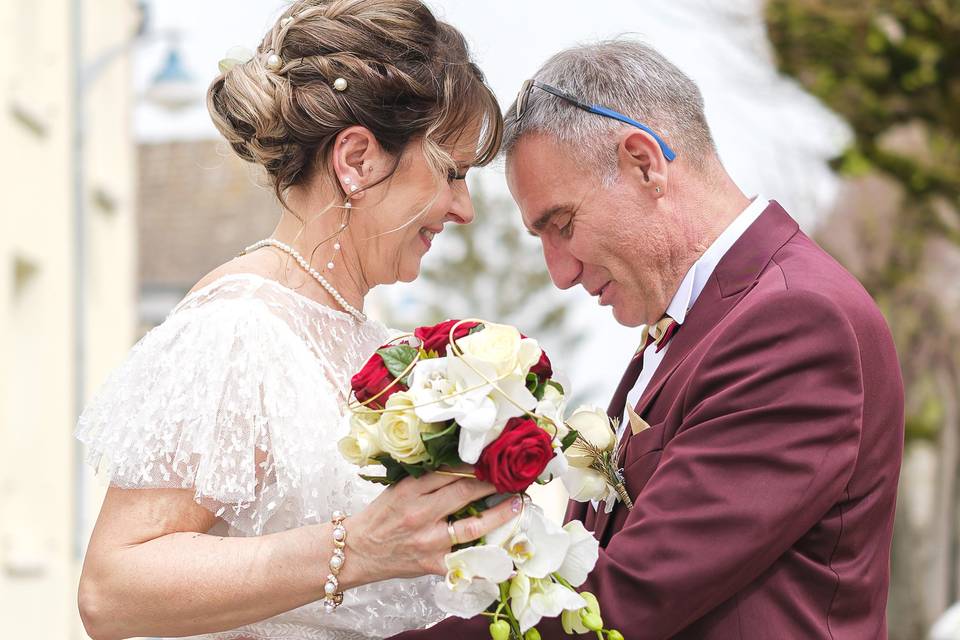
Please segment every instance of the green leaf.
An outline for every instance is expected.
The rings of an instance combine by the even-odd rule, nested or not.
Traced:
[[[539,385],[539,379],[537,375],[532,373],[528,373],[525,380],[525,384],[528,390],[533,394]]]
[[[563,451],[566,451],[576,440],[579,434],[576,430],[571,430],[568,434],[561,439],[561,447]]]
[[[425,434],[421,436],[423,442],[431,459],[430,466],[434,469],[444,466],[454,466],[462,464],[458,454],[459,438],[459,427],[451,420],[449,425],[441,432]]]
[[[412,465],[410,464],[400,463],[400,465],[407,473],[417,479],[429,471],[422,466],[418,464]]]
[[[393,377],[398,379],[400,383],[406,386],[409,373],[407,370],[409,366],[417,357],[419,350],[408,345],[396,345],[380,349],[376,352],[381,356],[387,369]]]
[[[385,478],[392,484],[410,475],[408,471],[402,465],[387,454],[384,453],[374,459],[386,469],[386,473]]]
[[[370,482],[387,486],[392,486],[395,482],[384,476],[372,476],[364,474],[360,474],[360,477],[365,480]]]
[[[479,323],[468,331],[467,335],[471,335],[478,332],[483,330],[486,326],[482,323]]]
[[[561,384],[552,379],[551,379],[546,382],[546,385],[549,385],[555,388],[560,394],[566,394]]]

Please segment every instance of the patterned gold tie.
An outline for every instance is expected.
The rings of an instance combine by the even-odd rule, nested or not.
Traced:
[[[669,316],[665,316],[655,324],[644,328],[641,344],[628,365],[608,407],[608,415],[620,421],[623,417],[626,398],[629,392],[637,382],[642,368],[644,352],[649,345],[656,344],[656,351],[662,350],[673,336],[680,325]]]
[[[656,345],[656,351],[658,352],[665,347],[677,329],[679,325],[671,316],[664,315],[658,322],[653,325],[648,325],[644,327],[640,345],[635,353],[635,357],[640,356],[651,343]]]
[[[634,356],[639,361],[640,369],[642,369],[642,357],[645,350],[652,344],[656,344],[656,352],[662,350],[673,336],[680,325],[671,317],[665,315],[655,324],[644,327],[643,339]],[[634,435],[650,427],[635,411],[631,405],[625,403],[627,416],[632,431]],[[634,380],[634,384],[639,375],[639,370]]]

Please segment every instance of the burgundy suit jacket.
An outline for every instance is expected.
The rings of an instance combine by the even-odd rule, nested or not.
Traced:
[[[679,330],[636,408],[651,427],[628,438],[623,461],[626,486],[636,505],[630,512],[620,503],[609,516],[581,503],[571,503],[567,517],[581,519],[602,543],[598,564],[582,588],[597,594],[607,628],[616,628],[632,640],[675,638],[696,640],[834,638],[838,640],[874,640],[887,638],[885,614],[896,491],[903,447],[903,385],[891,335],[875,303],[853,277],[798,229],[797,223],[774,201],[724,256]],[[403,640],[488,639],[487,620],[451,618],[429,629],[400,635]],[[544,638],[566,637],[556,619],[538,625]]]

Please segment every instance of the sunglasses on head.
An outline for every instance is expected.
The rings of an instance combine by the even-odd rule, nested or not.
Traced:
[[[613,119],[638,128],[650,134],[659,145],[664,156],[668,161],[672,161],[676,158],[676,154],[657,133],[647,126],[620,113],[606,107],[586,103],[572,95],[550,85],[529,78],[523,84],[516,100],[515,118],[516,122],[520,122],[527,110],[530,94],[534,87],[542,90],[566,101],[583,110],[605,117]]]

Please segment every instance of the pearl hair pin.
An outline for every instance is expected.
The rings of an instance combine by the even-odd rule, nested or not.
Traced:
[[[267,55],[265,66],[269,69],[275,71],[279,69],[282,65],[282,60],[279,55],[272,51],[271,50],[268,56]]]
[[[345,91],[348,86],[347,80],[341,77],[337,77],[333,83],[333,87],[336,91],[341,92]]]

